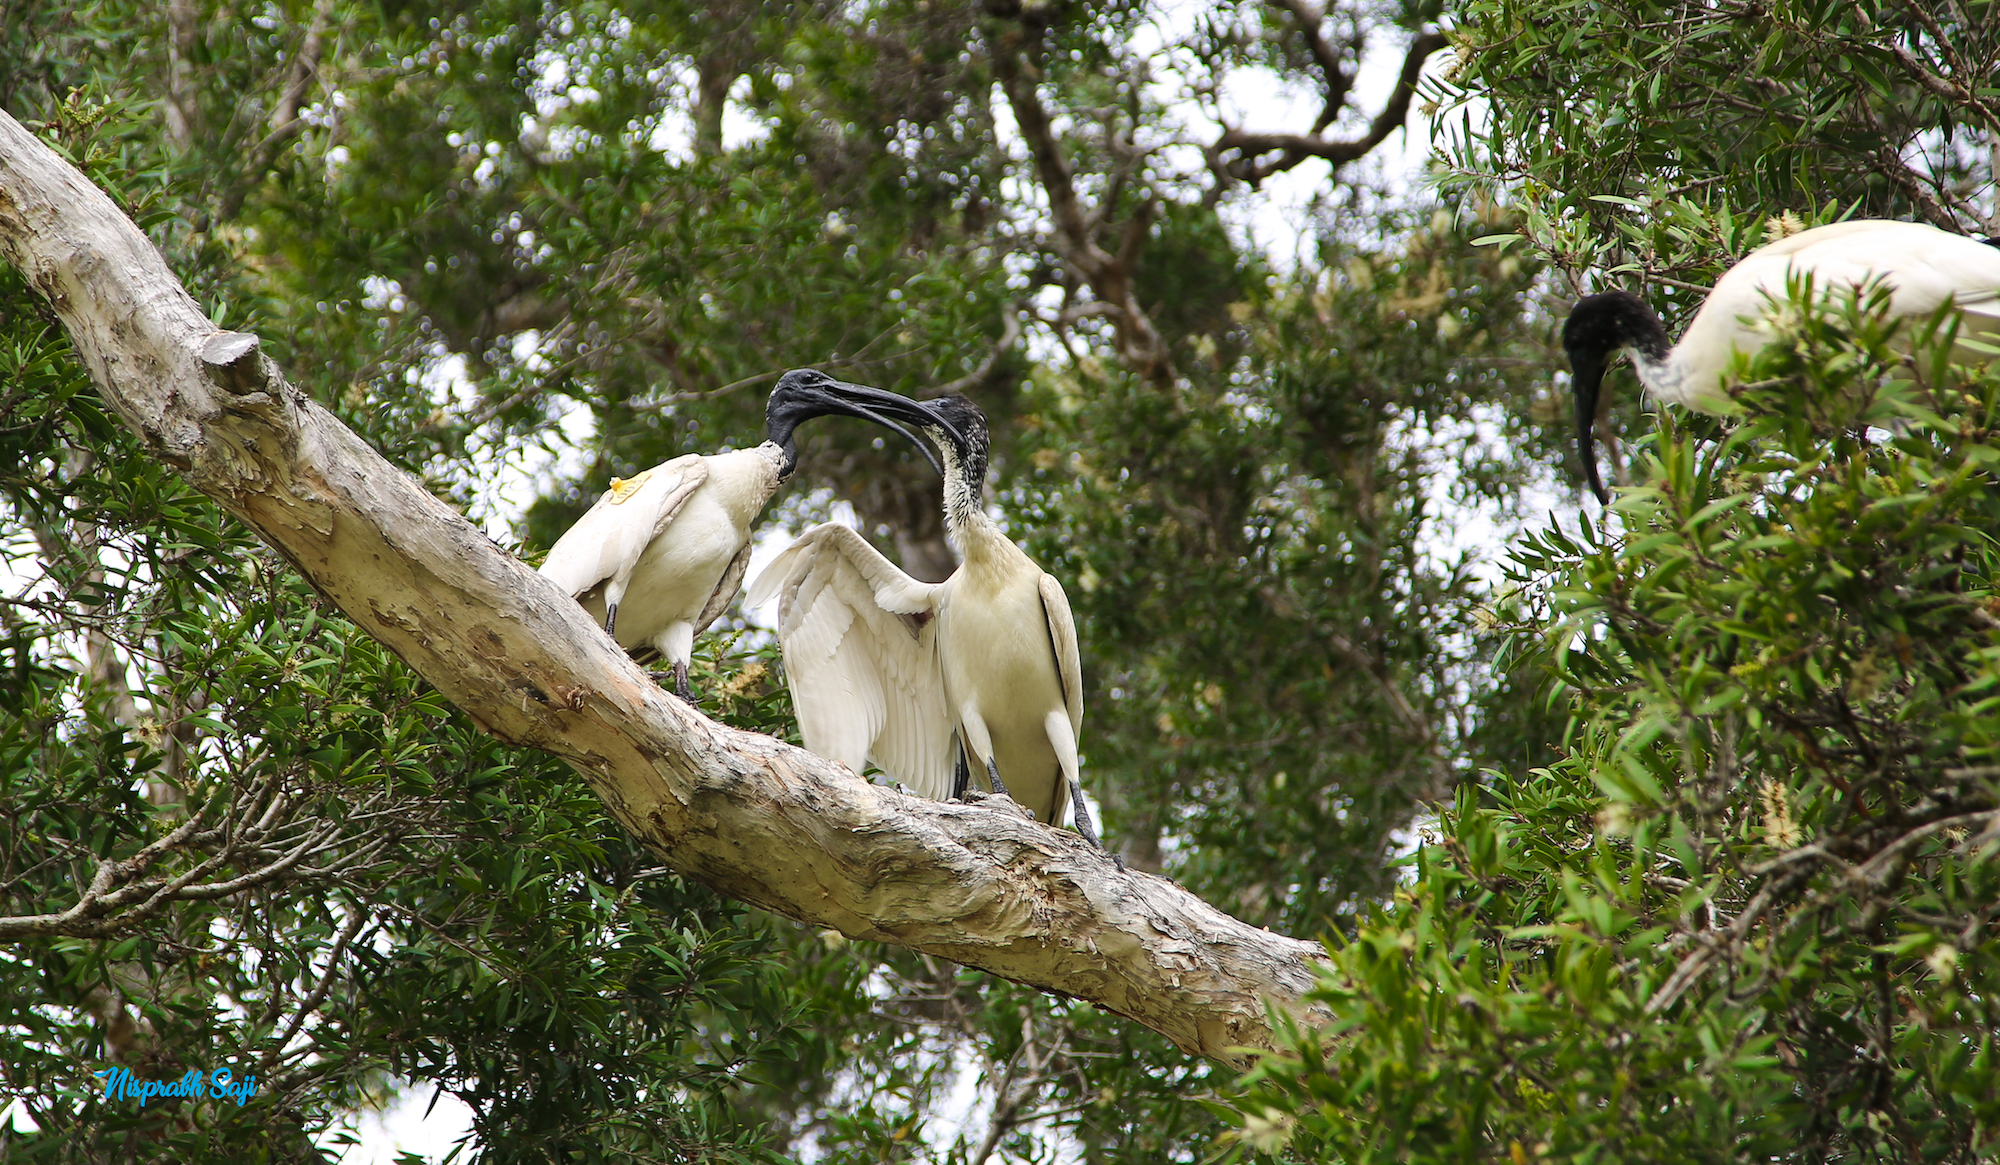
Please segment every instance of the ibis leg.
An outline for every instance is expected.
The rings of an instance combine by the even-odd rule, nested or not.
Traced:
[[[615,602],[607,606],[607,613],[604,626],[607,634],[615,638],[615,620],[618,606]]]
[[[1111,856],[1118,869],[1124,870],[1125,866],[1122,856],[1107,849],[1095,829],[1079,784],[1069,781],[1073,807],[1074,823],[1079,834],[1094,846]]]
[[[682,699],[692,705],[696,703],[688,678],[689,664],[685,662],[674,662],[673,669],[675,691]]]
[[[968,763],[962,743],[957,751],[954,772],[952,801],[964,801],[969,788],[970,776]]]
[[[992,759],[988,758],[986,764],[993,792],[997,795],[1007,797],[1011,800],[1011,796],[998,773],[997,766]]]

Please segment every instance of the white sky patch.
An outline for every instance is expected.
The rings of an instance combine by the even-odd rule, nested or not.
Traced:
[[[569,406],[539,442],[526,445],[510,439],[479,441],[470,448],[471,462],[460,465],[457,482],[466,486],[475,500],[467,515],[492,539],[509,546],[517,544],[516,529],[535,500],[581,478],[591,460],[588,451],[596,433],[596,416],[589,407],[571,401]],[[585,492],[602,489],[610,483],[584,483]]]
[[[693,157],[694,123],[689,111],[678,106],[670,106],[661,112],[648,138],[648,145],[657,152],[669,157],[685,159]]]
[[[434,1107],[432,1088],[403,1086],[383,1109],[358,1111],[330,1127],[316,1142],[321,1149],[330,1149],[334,1135],[345,1130],[357,1139],[336,1158],[338,1165],[393,1165],[404,1152],[415,1153],[430,1161],[441,1161],[472,1128],[474,1111],[449,1093],[437,1094]],[[469,1157],[479,1147],[475,1139],[461,1158]]]
[[[0,521],[19,523],[10,530],[0,528],[0,595],[19,602],[42,601],[60,605],[68,600],[49,573],[38,544],[20,514],[0,506]],[[150,563],[129,559],[115,538],[98,546],[95,553],[106,580],[141,594],[151,589],[153,582]],[[89,668],[89,645],[84,633],[74,631],[42,636],[40,646],[31,650],[35,659],[61,662],[81,673]],[[118,650],[125,662],[125,683],[143,717],[151,717],[155,710],[142,660],[120,646]],[[83,713],[78,691],[70,690],[61,701],[65,722]],[[204,739],[199,755],[212,761],[212,739]],[[145,777],[135,781],[135,789],[145,789]]]
[[[601,98],[601,92],[589,84],[589,68],[575,69],[564,54],[555,50],[544,50],[536,56],[533,68],[539,69],[539,75],[530,92],[538,117],[545,120],[570,107],[593,103]]]
[[[1324,102],[1320,84],[1288,78],[1261,66],[1233,68],[1217,84],[1212,108],[1195,87],[1209,76],[1185,44],[1209,9],[1191,0],[1168,0],[1155,6],[1157,20],[1134,35],[1133,50],[1153,62],[1148,96],[1168,109],[1166,128],[1180,137],[1157,154],[1164,166],[1183,176],[1206,172],[1200,144],[1215,141],[1227,124],[1251,132],[1308,133]],[[1257,191],[1236,190],[1217,207],[1237,244],[1262,253],[1281,269],[1293,268],[1310,256],[1316,203],[1332,191],[1333,168],[1326,161],[1313,158],[1264,180]],[[1338,140],[1358,139],[1385,105],[1399,77],[1408,42],[1407,35],[1379,31],[1366,45],[1343,115],[1323,133]],[[1422,183],[1429,168],[1431,127],[1417,99],[1405,124],[1363,159],[1346,167],[1390,188],[1406,188]],[[1426,62],[1425,77],[1434,78],[1450,61],[1450,53],[1437,53]]]
[[[973,1142],[984,1134],[991,1107],[991,1098],[982,1087],[982,1066],[976,1056],[968,1055],[960,1045],[949,1052],[951,1080],[941,1091],[942,1097],[926,1126],[927,1139],[931,1145],[950,1145],[963,1141]]]
[[[745,75],[733,85],[725,105],[722,122],[723,144],[725,150],[734,150],[768,139],[771,129],[766,122],[752,114],[745,103],[751,95],[752,79]]]
[[[54,581],[48,577],[36,540],[26,527],[25,521],[10,509],[0,510],[7,520],[9,526],[0,529],[0,593],[16,600],[56,599]]]
[[[491,539],[509,547],[517,544],[516,529],[533,501],[580,479],[592,459],[588,451],[596,432],[596,417],[589,407],[559,395],[550,396],[549,407],[563,411],[535,439],[524,441],[512,433],[475,432],[468,440],[464,459],[434,460],[426,465],[426,472],[469,496],[466,516]],[[480,407],[478,387],[469,376],[466,356],[437,347],[423,369],[409,372],[438,407],[466,414]],[[550,364],[541,352],[542,336],[533,330],[516,334],[509,343],[514,358],[533,372],[546,371]]]
[[[1466,457],[1504,456],[1505,420],[1499,405],[1477,405],[1469,418],[1445,418],[1431,427],[1405,420],[1394,425],[1386,443],[1416,448],[1423,467],[1426,503],[1434,517],[1419,533],[1418,550],[1441,572],[1462,559],[1470,560],[1472,574],[1491,588],[1501,585],[1505,548],[1530,525],[1539,525],[1548,512],[1576,512],[1576,492],[1563,484],[1554,465],[1538,467],[1535,477],[1518,498],[1505,501],[1487,496],[1470,502],[1461,500],[1458,488],[1466,465],[1451,453],[1463,450]]]
[[[542,335],[538,330],[530,329],[516,334],[510,341],[510,351],[515,361],[528,371],[539,374],[549,372],[554,365],[542,354]]]
[[[37,1132],[39,1127],[28,1114],[25,1105],[17,1098],[5,1108],[0,1110],[0,1129],[10,1129],[25,1134]]]
[[[672,158],[686,160],[694,157],[695,125],[692,114],[700,71],[691,63],[681,68],[671,84],[679,93],[681,99],[670,103],[660,114],[647,139],[650,148]],[[747,75],[736,79],[725,101],[721,128],[724,149],[732,151],[766,140],[770,134],[769,124],[751,112],[747,104],[753,88],[752,79]]]
[[[374,311],[402,312],[407,307],[407,301],[398,282],[379,275],[371,275],[361,280],[364,294],[361,304],[363,308]]]
[[[478,400],[477,386],[468,375],[468,361],[465,355],[449,351],[440,345],[432,350],[430,360],[420,369],[412,369],[405,374],[407,378],[413,378],[431,400],[438,401],[442,406],[460,410],[476,407]]]

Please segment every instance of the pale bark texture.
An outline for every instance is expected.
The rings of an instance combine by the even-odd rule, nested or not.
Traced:
[[[112,201],[4,112],[0,112],[0,253],[55,307],[102,394],[151,451],[275,547],[329,599],[500,740],[552,751],[578,769],[619,820],[681,874],[733,897],[850,936],[891,942],[1096,1004],[1153,1028],[1189,1052],[1241,1064],[1240,1048],[1272,1045],[1268,1007],[1311,1026],[1328,1018],[1302,998],[1313,983],[1319,948],[1230,919],[1166,879],[1122,871],[1078,837],[990,807],[925,801],[865,782],[844,768],[767,737],[720,727],[654,684],[566,595],[492,542],[284,379],[253,337],[211,325],[148,240]]]

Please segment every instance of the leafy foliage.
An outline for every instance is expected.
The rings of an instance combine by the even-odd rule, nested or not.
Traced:
[[[1662,203],[1684,193],[1726,196],[1740,205],[1783,211],[1836,202],[1884,217],[1910,213],[1944,227],[1989,221],[1990,207],[1981,208],[1991,136],[2000,126],[2000,110],[1988,82],[2000,57],[2000,37],[1990,3],[1828,3],[1816,0],[1692,7],[1652,2],[1529,4],[1506,0],[1473,0],[1458,7],[1460,60],[1453,84],[1492,101],[1495,115],[1459,144],[1467,174],[1507,183],[1562,225],[1568,256],[1614,237],[1605,227],[1620,198]]]
[[[1945,322],[1884,320],[1883,298],[1816,311],[1801,286],[1788,326],[1744,368],[1750,422],[1718,441],[1666,423],[1649,443],[1644,484],[1622,494],[1605,528],[1534,536],[1516,553],[1516,626],[1567,689],[1573,720],[1559,761],[1462,789],[1394,902],[1338,948],[1321,996],[1342,1016],[1336,1032],[1304,1034],[1252,1076],[1249,1136],[1336,1160],[1987,1160],[1994,1150],[1995,853],[2000,844],[2000,771],[1992,763],[2000,623],[1993,616],[1997,376],[1955,367]],[[1917,332],[1908,366],[1891,345]]]
[[[809,1036],[798,1026],[809,997],[741,979],[786,941],[780,926],[653,870],[570,771],[496,745],[154,462],[102,414],[58,332],[32,312],[9,313],[6,357],[36,407],[9,412],[7,511],[30,530],[44,575],[5,608],[7,693],[0,714],[0,802],[13,826],[0,853],[0,913],[24,919],[61,911],[109,865],[154,876],[123,908],[76,915],[68,938],[17,947],[0,961],[0,1053],[7,1089],[40,1131],[5,1130],[10,1159],[92,1160],[142,1139],[154,1152],[201,1159],[314,1159],[321,1130],[398,1078],[420,1077],[467,1100],[481,1116],[474,1129],[493,1159],[660,1157],[678,1152],[761,1160],[754,1129],[730,1120],[726,1097]],[[148,1080],[225,1067],[258,1083],[247,1104],[107,1100],[93,1074],[115,1063]],[[705,670],[717,713],[766,728],[785,711],[782,694],[725,685],[711,657]],[[141,692],[125,689],[128,669],[154,678]]]

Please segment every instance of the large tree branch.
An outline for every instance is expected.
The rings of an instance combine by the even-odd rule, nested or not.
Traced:
[[[274,546],[329,599],[500,740],[549,750],[575,766],[618,819],[679,873],[734,897],[849,936],[888,941],[1093,1003],[1156,1029],[1186,1051],[1240,1064],[1239,1047],[1272,1045],[1267,1006],[1317,1025],[1327,1015],[1306,1001],[1320,950],[1232,919],[1160,877],[1121,871],[1080,837],[982,806],[925,801],[865,782],[844,768],[769,738],[716,725],[652,683],[571,599],[497,546],[286,381],[250,335],[219,330],[207,320],[142,233],[104,195],[4,112],[0,114],[0,253],[55,307],[102,394],[150,450]]]

